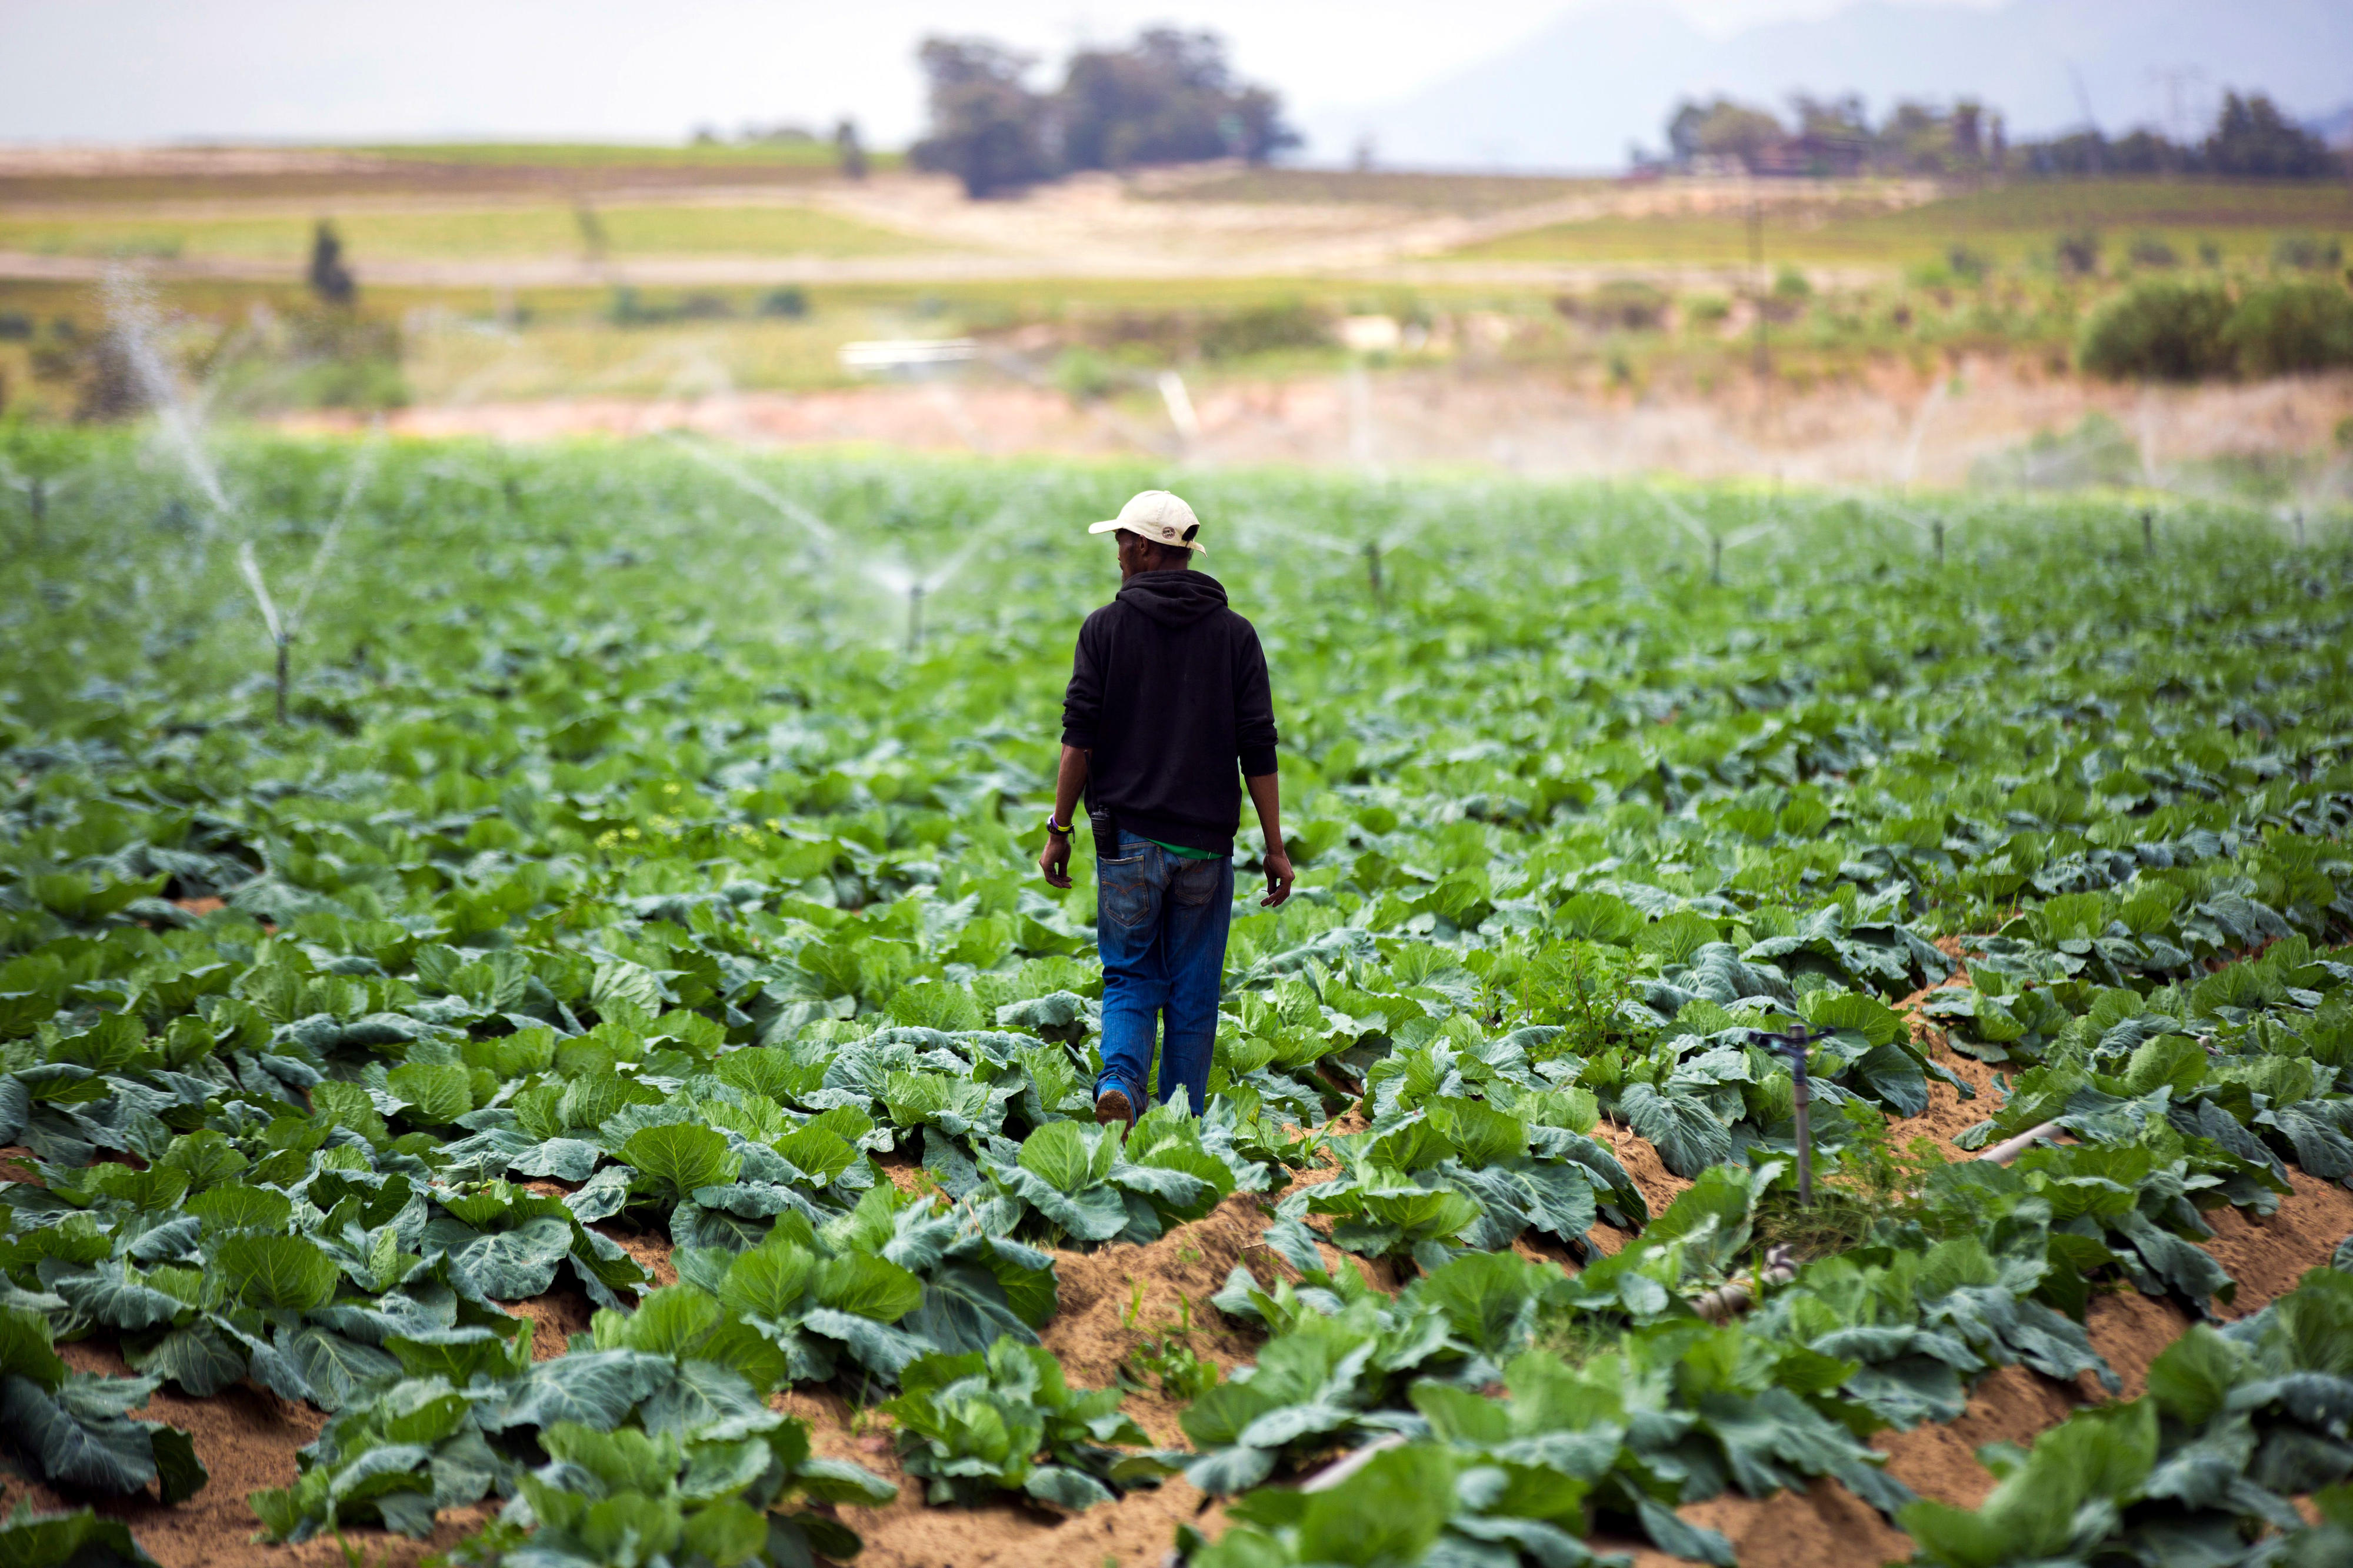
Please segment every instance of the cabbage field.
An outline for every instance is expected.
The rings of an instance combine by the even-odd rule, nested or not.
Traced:
[[[2353,1279],[2330,1256],[2353,1224],[2353,552],[2343,527],[2168,505],[1208,473],[1174,477],[1205,520],[1206,558],[1269,652],[1298,896],[1261,911],[1247,831],[1209,1103],[1154,1111],[1124,1141],[1091,1115],[1100,989],[1088,842],[1060,895],[1034,868],[1075,626],[1116,584],[1109,546],[1082,531],[1159,473],[1104,467],[738,456],[670,441],[550,450],[250,441],[207,453],[90,434],[18,449],[8,478],[0,637],[0,1402],[8,1563],[447,1562],[524,1568],[1026,1563],[1578,1568],[1588,1562],[2175,1565],[2353,1562]],[[1799,1198],[1796,1055],[1808,1080],[1810,1202]]]

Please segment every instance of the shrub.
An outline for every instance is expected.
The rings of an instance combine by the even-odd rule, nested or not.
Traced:
[[[2263,376],[2353,366],[2353,297],[2331,283],[2287,282],[2250,289],[2228,321],[2223,336],[2243,374]]]
[[[1600,331],[1656,331],[1662,325],[1669,301],[1668,297],[1655,287],[1639,280],[1624,279],[1605,283],[1589,297],[1562,296],[1555,300],[1555,309],[1565,318],[1584,323]]]
[[[1969,282],[1980,281],[1992,270],[1993,263],[1990,256],[1957,242],[1948,248],[1946,259],[1947,268],[1953,277]]]
[[[1075,346],[1063,351],[1054,363],[1051,373],[1054,383],[1067,396],[1077,402],[1096,401],[1108,396],[1116,385],[1115,372],[1111,363],[1102,355],[1083,347]]]
[[[1208,321],[1201,332],[1201,351],[1212,359],[1232,358],[1256,353],[1285,349],[1326,347],[1332,341],[1331,331],[1324,317],[1302,302],[1261,306]]]
[[[2179,264],[2179,256],[2168,241],[2159,235],[2147,234],[2135,237],[2128,255],[2134,265],[2149,268],[2170,268]]]
[[[2230,373],[2234,356],[2224,334],[2233,310],[2228,294],[2217,284],[2149,280],[2107,303],[2087,321],[2079,346],[2079,363],[2089,373],[2115,379],[2153,379],[2188,381]]]
[[[2101,237],[2095,231],[2083,231],[2060,237],[2054,245],[2053,260],[2060,272],[2074,275],[2088,275],[2096,273],[2099,268],[2102,247]]]
[[[2272,254],[2274,268],[2306,270],[2333,269],[2342,262],[2341,243],[2334,237],[2326,238],[2308,235],[2283,235],[2275,240]]]
[[[607,316],[615,326],[658,325],[679,321],[730,319],[735,309],[724,296],[708,292],[694,292],[669,304],[646,300],[633,286],[620,285],[612,291]]]
[[[787,286],[772,289],[761,297],[756,308],[757,313],[764,317],[799,319],[808,315],[809,307],[806,291],[797,286]]]
[[[2040,430],[2027,441],[2007,450],[1981,457],[1971,465],[1970,482],[1974,485],[2016,489],[2076,489],[2094,485],[2130,485],[2141,477],[2140,453],[2135,442],[2111,416],[2097,412],[2087,415],[2070,431]]]

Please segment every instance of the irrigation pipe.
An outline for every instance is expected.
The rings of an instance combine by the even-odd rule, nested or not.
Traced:
[[[2055,1120],[2037,1125],[1984,1151],[1976,1157],[1979,1160],[2007,1165],[2037,1142],[2060,1131],[2062,1124]]]
[[[1691,1304],[1695,1313],[1707,1322],[1719,1323],[1753,1307],[1763,1287],[1785,1285],[1793,1282],[1798,1273],[1795,1254],[1786,1243],[1767,1248],[1765,1266],[1752,1280],[1736,1279],[1692,1299]]]
[[[1301,1483],[1297,1489],[1303,1493],[1317,1493],[1336,1487],[1362,1469],[1378,1454],[1404,1445],[1407,1440],[1403,1435],[1392,1433],[1355,1450],[1330,1464]]]
[[[1704,1321],[1720,1323],[1754,1307],[1761,1288],[1788,1284],[1795,1280],[1797,1273],[1795,1257],[1787,1245],[1768,1248],[1765,1266],[1754,1279],[1735,1279],[1692,1299],[1693,1310]],[[2059,1121],[2045,1121],[1981,1152],[1977,1159],[2007,1165],[2037,1142],[2063,1131]]]

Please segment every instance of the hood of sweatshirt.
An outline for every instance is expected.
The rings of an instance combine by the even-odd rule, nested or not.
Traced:
[[[1221,584],[1201,572],[1180,569],[1141,573],[1127,580],[1119,591],[1115,600],[1139,611],[1165,627],[1182,628],[1227,605],[1227,597]]]

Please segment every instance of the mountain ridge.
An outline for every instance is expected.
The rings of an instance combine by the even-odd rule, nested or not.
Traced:
[[[1368,136],[1378,162],[1394,166],[1591,169],[1623,167],[1630,143],[1657,149],[1676,100],[1724,93],[1783,110],[1791,92],[1862,93],[1876,115],[1896,98],[1977,98],[2003,115],[2011,141],[2080,128],[2087,98],[2093,121],[2112,136],[2142,123],[2187,132],[2202,132],[2223,89],[2266,91],[2296,117],[2319,117],[2341,109],[2353,71],[2353,7],[2330,0],[2268,0],[2259,8],[2205,0],[2017,0],[1995,8],[1867,0],[1818,19],[1768,21],[1714,37],[1672,9],[1629,0],[1592,0],[1566,11],[1518,45],[1415,94],[1384,104],[1310,110],[1301,115],[1314,158],[1336,159]]]

